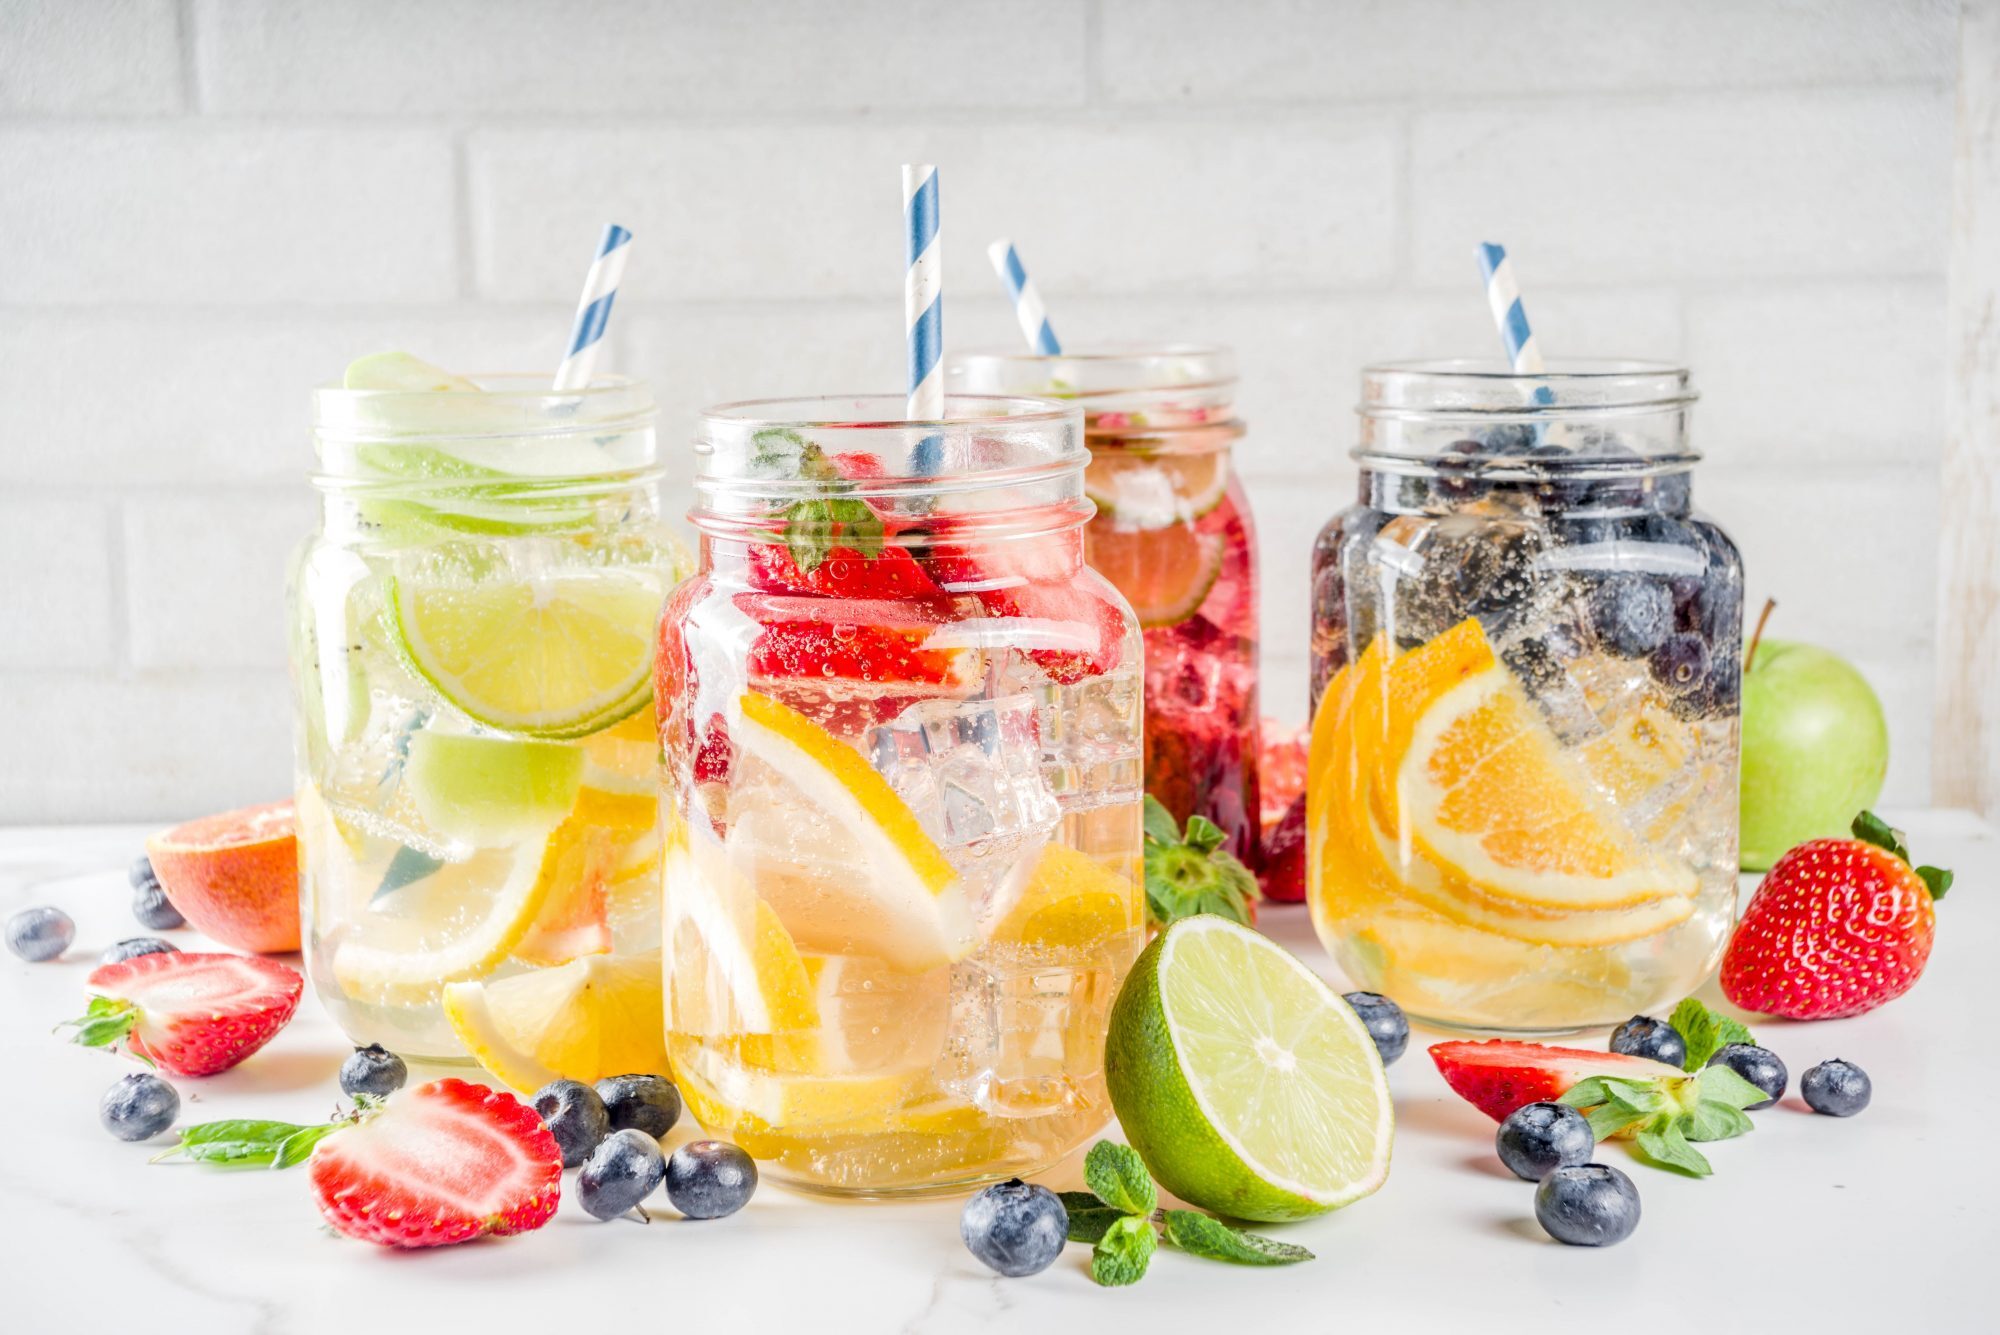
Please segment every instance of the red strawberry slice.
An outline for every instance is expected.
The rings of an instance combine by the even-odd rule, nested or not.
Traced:
[[[271,959],[220,953],[159,953],[140,956],[96,968],[86,980],[95,995],[85,1016],[76,1022],[76,1041],[87,1046],[112,1046],[122,1041],[131,1053],[173,1074],[198,1078],[231,1068],[265,1045],[293,1016],[305,986],[300,973]]]
[[[737,594],[736,605],[762,629],[749,655],[748,670],[753,678],[843,679],[876,686],[969,684],[979,671],[977,652],[958,647],[932,648],[927,642],[952,619],[949,604],[926,605],[911,601],[828,599],[782,595]]]
[[[309,1167],[310,1184],[321,1212],[339,1232],[390,1247],[419,1248],[457,1243],[488,1234],[504,1235],[538,1229],[555,1214],[561,1193],[561,1151],[537,1113],[510,1094],[447,1077],[392,1097],[381,1111],[327,1137],[314,1148]]]
[[[923,563],[946,593],[973,596],[990,616],[1040,623],[1036,638],[1046,638],[1050,631],[1065,632],[1075,646],[1029,648],[1025,655],[1057,681],[1067,685],[1118,667],[1125,630],[1123,610],[1091,581],[1080,578],[1084,570],[1081,530],[1075,528],[1043,533],[1019,533],[1022,516],[1008,511],[1004,516],[1013,535],[982,537],[978,519],[945,517],[937,522],[941,536]]]
[[[1528,1103],[1556,1100],[1582,1080],[1596,1076],[1644,1080],[1683,1077],[1679,1068],[1646,1058],[1507,1040],[1445,1042],[1430,1046],[1429,1052],[1445,1080],[1454,1091],[1498,1122]]]
[[[760,543],[749,549],[749,580],[753,588],[774,592],[819,594],[831,597],[880,599],[909,598],[936,600],[942,597],[941,589],[907,549],[889,541],[873,556],[848,546],[834,546],[811,571],[801,571],[788,548]]]
[[[1903,994],[1922,976],[1935,936],[1934,898],[1950,885],[1950,874],[1933,868],[1913,869],[1897,834],[1866,811],[1855,822],[1856,839],[1817,839],[1791,849],[1772,867],[1747,906],[1722,959],[1720,986],[1731,1002],[1752,1011],[1798,1019],[1823,1019],[1861,1014]]]

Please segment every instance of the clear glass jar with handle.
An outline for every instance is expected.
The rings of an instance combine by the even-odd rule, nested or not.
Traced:
[[[902,422],[902,398],[747,402],[709,410],[696,443],[701,571],[670,598],[658,637],[657,680],[672,818],[665,866],[669,1044],[676,1081],[702,1125],[736,1140],[778,1178],[813,1190],[860,1195],[952,1189],[1053,1164],[1110,1118],[1101,1065],[1109,1005],[1141,938],[1138,633],[1123,599],[1083,566],[1084,452],[1077,410],[1044,401],[951,396],[941,421]]]
[[[1312,563],[1313,726],[1308,799],[1308,897],[1320,936],[1358,985],[1391,996],[1415,1016],[1457,1027],[1544,1032],[1612,1022],[1671,1003],[1700,984],[1717,961],[1732,916],[1736,881],[1742,566],[1734,544],[1691,506],[1690,388],[1684,369],[1640,363],[1571,363],[1531,377],[1473,362],[1378,365],[1363,372],[1360,498],[1320,533]]]
[[[613,378],[558,395],[542,377],[440,377],[443,389],[318,389],[312,415],[323,523],[296,553],[290,583],[306,963],[319,994],[350,1038],[430,1060],[480,1060],[509,1085],[530,1090],[544,1079],[664,1069],[663,1032],[650,1022],[660,1000],[658,753],[653,726],[650,652],[659,608],[689,561],[657,514],[654,405],[644,384]],[[545,1032],[563,1005],[590,1007],[607,995],[638,996],[640,1024],[615,1024],[606,1043],[563,1046]]]

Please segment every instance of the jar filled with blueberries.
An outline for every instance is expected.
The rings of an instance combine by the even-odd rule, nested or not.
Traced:
[[[1572,362],[1529,376],[1477,361],[1383,364],[1364,371],[1358,499],[1319,533],[1312,562],[1312,744],[1307,885],[1318,931],[1358,986],[1394,997],[1415,1016],[1466,1028],[1541,1031],[1613,1022],[1690,992],[1715,965],[1734,908],[1743,570],[1735,544],[1694,506],[1689,415],[1695,396],[1685,369],[1637,362]]]

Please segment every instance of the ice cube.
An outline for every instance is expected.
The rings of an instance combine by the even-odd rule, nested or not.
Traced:
[[[956,965],[952,972],[953,1021],[940,1074],[946,1087],[994,1117],[1038,1118],[1066,1110],[1082,1097],[1081,1085],[1095,1077],[1102,1065],[1102,1033],[1115,986],[1111,971],[1103,969],[1069,969],[1019,964],[998,953],[986,953]]]

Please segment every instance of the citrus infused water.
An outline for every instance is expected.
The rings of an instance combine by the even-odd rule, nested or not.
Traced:
[[[1319,932],[1352,979],[1434,1022],[1495,1030],[1549,1030],[1616,1022],[1693,991],[1716,964],[1735,898],[1742,569],[1734,544],[1691,508],[1687,373],[1673,368],[1602,362],[1529,378],[1464,362],[1370,368],[1362,408],[1362,499],[1323,530],[1313,557],[1313,720],[1308,777],[1308,896]]]
[[[330,1012],[354,1040],[433,1060],[476,1058],[514,1088],[531,1089],[551,1078],[663,1070],[659,944],[661,836],[650,667],[652,634],[665,594],[686,570],[684,553],[656,517],[653,406],[645,386],[617,379],[557,394],[541,378],[453,376],[400,353],[355,362],[342,385],[316,391],[314,424],[324,524],[295,557],[291,582],[293,666],[299,700],[297,794],[307,969]]]
[[[972,391],[1044,394],[1083,406],[1090,459],[1085,488],[1097,511],[1085,534],[1085,560],[1129,600],[1144,633],[1146,715],[1144,746],[1146,787],[1180,823],[1199,813],[1225,831],[1228,849],[1254,869],[1261,863],[1259,761],[1257,574],[1254,526],[1232,451],[1246,429],[1234,413],[1235,363],[1227,349],[1184,344],[1056,354],[970,353],[952,359],[953,382]]]
[[[661,620],[656,677],[670,816],[665,855],[668,1040],[675,1078],[693,1114],[795,1184],[852,1195],[938,1189],[1034,1171],[1058,1159],[1109,1119],[1103,1072],[1105,1025],[1117,985],[1141,943],[1139,641],[1130,613],[1112,588],[1082,565],[1084,449],[1076,410],[1037,400],[951,398],[941,422],[901,423],[902,399],[736,404],[705,415],[697,445],[702,571],[673,595]]]

